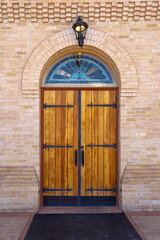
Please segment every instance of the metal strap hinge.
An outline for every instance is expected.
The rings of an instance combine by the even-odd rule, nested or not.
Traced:
[[[116,146],[116,143],[115,143],[111,145],[93,145],[92,142],[89,146],[88,144],[87,147],[91,147],[91,149],[94,147],[109,147],[114,149],[118,146]]]
[[[62,145],[51,145],[43,144],[43,149],[47,150],[45,149],[50,148],[65,148],[70,149],[68,148],[72,148],[74,147],[68,144],[66,146]]]
[[[52,192],[59,191],[67,191],[68,192],[74,190],[67,187],[67,189],[49,189],[45,187],[43,189],[43,192],[54,191]]]
[[[103,191],[112,192],[116,193],[116,188],[108,189],[93,189],[92,187],[87,189],[86,190],[86,191],[90,191],[92,193],[94,191],[102,191],[105,192]]]
[[[59,107],[63,108],[64,107],[68,109],[74,107],[73,105],[68,105],[70,104],[64,105],[47,105],[47,103],[44,103],[43,106],[44,109],[51,108],[56,107],[54,108],[59,108]]]
[[[110,104],[91,104],[93,103],[87,105],[87,106],[92,108],[95,107],[111,107],[116,108],[117,106],[117,104],[116,103]]]

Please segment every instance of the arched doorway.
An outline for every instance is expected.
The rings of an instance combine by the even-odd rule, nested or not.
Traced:
[[[118,114],[117,110],[118,102],[118,89],[114,75],[108,65],[99,58],[93,55],[85,53],[77,53],[64,56],[53,63],[45,74],[42,90],[42,148],[42,174],[41,193],[43,205],[47,206],[56,205],[107,205],[111,206],[116,205],[118,193],[118,188],[117,184],[118,172]]]

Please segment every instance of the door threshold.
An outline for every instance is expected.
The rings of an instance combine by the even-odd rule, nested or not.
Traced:
[[[109,207],[116,206],[116,196],[81,196],[79,199],[78,196],[44,196],[43,199],[43,206],[60,206],[58,207],[68,206],[72,207],[73,206],[96,206],[105,206]]]
[[[122,213],[122,211],[119,206],[55,206],[49,207],[44,206],[46,207],[40,207],[38,214],[93,214],[114,213]]]

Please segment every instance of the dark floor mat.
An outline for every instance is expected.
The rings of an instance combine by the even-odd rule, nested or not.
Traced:
[[[142,240],[127,218],[124,213],[109,213],[107,214],[48,214],[39,214],[35,215],[30,226],[25,238],[25,240],[85,240]]]

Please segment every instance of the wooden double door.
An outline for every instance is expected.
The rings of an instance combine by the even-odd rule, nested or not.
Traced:
[[[116,190],[117,166],[116,162],[117,144],[117,107],[116,90],[72,90],[43,90],[42,99],[42,138],[42,181],[43,205],[47,206],[56,205],[116,205]]]

